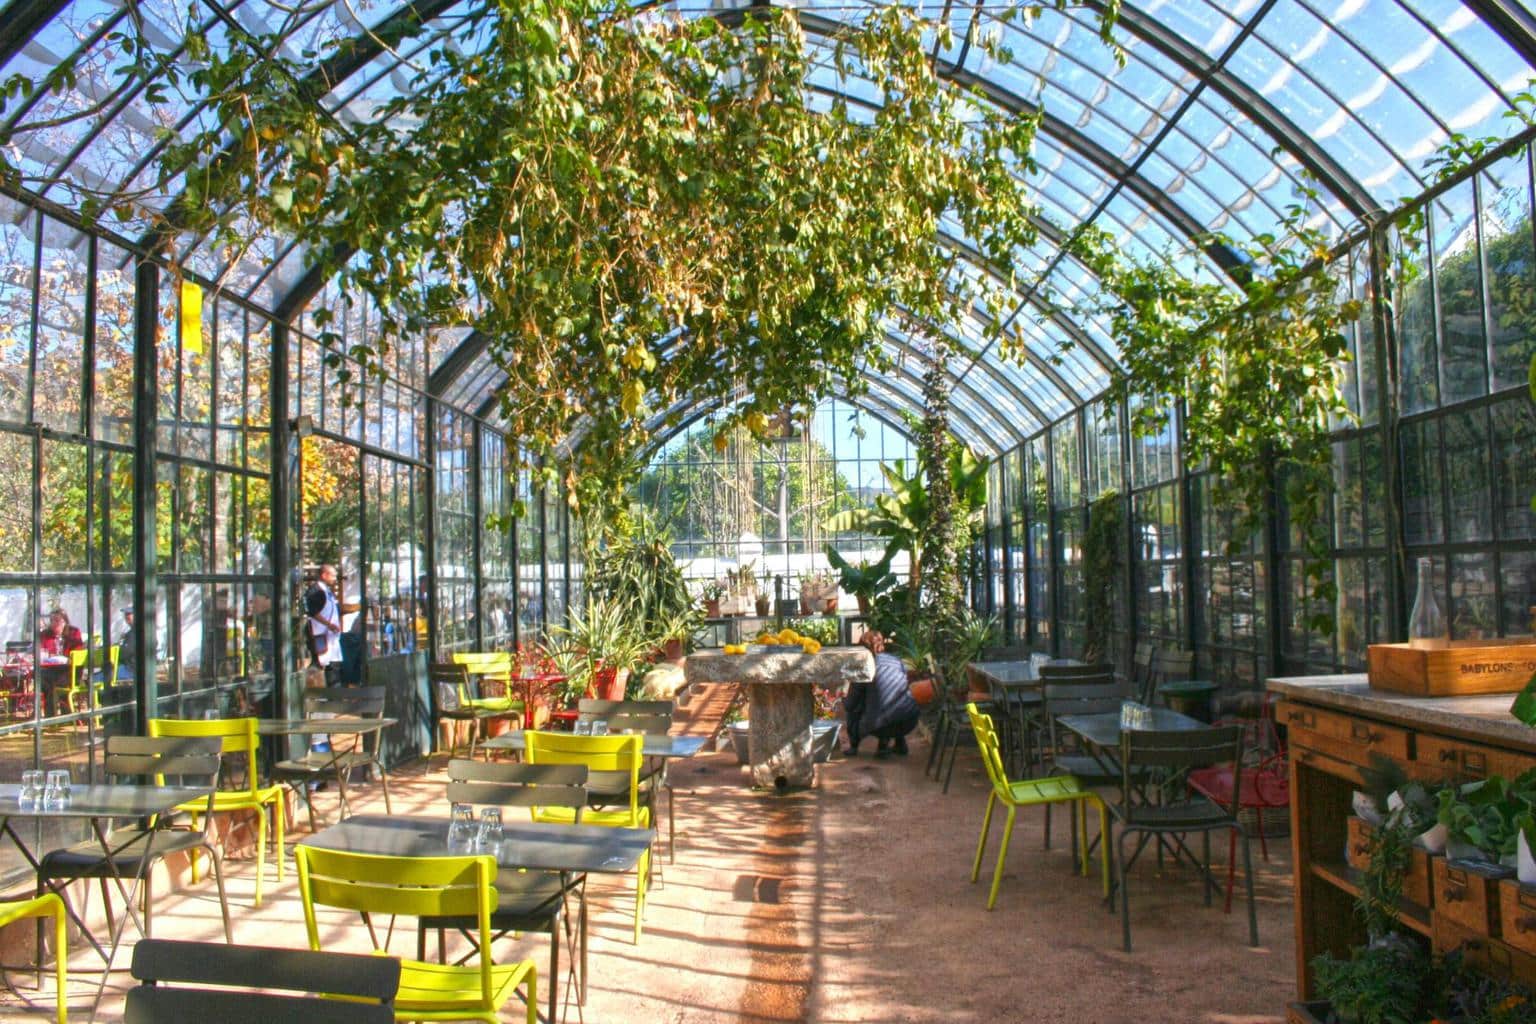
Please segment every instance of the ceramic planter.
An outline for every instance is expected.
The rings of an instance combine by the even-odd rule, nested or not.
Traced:
[[[823,763],[829,760],[831,753],[836,749],[842,723],[835,720],[817,720],[812,723],[812,754],[814,763]],[[731,723],[728,728],[733,751],[739,764],[744,765],[749,763],[750,753],[749,740],[750,728],[748,720]]]

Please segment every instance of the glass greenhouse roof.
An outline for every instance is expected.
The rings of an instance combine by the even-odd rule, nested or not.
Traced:
[[[1450,136],[1506,138],[1526,126],[1509,112],[1536,72],[1536,18],[1530,3],[1438,0],[1143,0],[1125,3],[1116,33],[1125,65],[1098,38],[1098,2],[1031,15],[1009,3],[918,4],[928,17],[948,17],[955,31],[949,46],[933,43],[935,67],[1010,112],[1044,111],[1030,182],[1043,216],[1039,241],[1020,260],[1028,272],[1006,321],[1018,344],[989,345],[979,318],[958,324],[955,400],[961,434],[988,451],[1005,448],[1101,393],[1116,365],[1117,347],[1105,324],[1087,316],[1069,320],[1049,305],[1096,294],[1092,272],[1062,252],[1063,242],[1087,227],[1103,229],[1131,256],[1170,259],[1210,279],[1223,280],[1237,261],[1220,246],[1191,243],[1211,231],[1248,244],[1275,231],[1291,205],[1304,204],[1312,225],[1339,237],[1427,187],[1426,163]],[[235,26],[278,37],[284,55],[310,64],[320,106],[343,123],[369,121],[428,67],[433,48],[475,49],[484,42],[465,30],[484,5],[472,0],[281,5],[272,0],[11,0],[0,9],[0,67],[36,81],[71,63],[79,72],[65,86],[13,102],[3,113],[10,157],[36,192],[68,208],[89,193],[131,197],[140,210],[115,230],[147,239],[152,214],[165,210],[181,189],[178,177],[159,183],[158,159],[169,138],[217,128],[204,98],[184,78],[174,86],[115,74],[127,19],[141,19],[143,36],[183,74],[194,66],[181,43],[188,25],[217,52]],[[233,257],[188,234],[172,246],[191,270],[269,312],[303,309],[320,287],[309,254],[282,237],[262,237]],[[494,397],[505,378],[478,333],[442,330],[409,350],[424,363],[411,376],[460,409],[494,413]],[[920,408],[917,365],[908,340],[892,327],[884,344],[897,369],[871,378],[865,406],[889,419]],[[858,22],[870,7],[854,0],[783,0],[798,11],[811,40]],[[824,46],[811,82],[818,103],[840,95],[871,115],[881,96],[873,82],[838,78]],[[968,276],[986,274],[959,224],[945,222],[946,239]],[[654,5],[661,12],[704,17],[741,4],[687,0]]]

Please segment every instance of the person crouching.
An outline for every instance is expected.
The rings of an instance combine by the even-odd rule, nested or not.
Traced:
[[[877,758],[892,752],[902,757],[909,753],[905,737],[915,729],[920,716],[920,708],[911,696],[904,664],[895,656],[884,652],[884,638],[879,632],[867,631],[860,642],[871,650],[876,660],[873,682],[853,684],[843,702],[846,713],[849,745],[844,752],[847,757],[856,757],[862,738],[872,735],[877,739]]]

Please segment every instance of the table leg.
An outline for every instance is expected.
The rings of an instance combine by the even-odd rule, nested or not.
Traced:
[[[754,683],[749,685],[750,759],[754,786],[771,789],[802,788],[814,785],[811,727],[813,719],[812,684]]]

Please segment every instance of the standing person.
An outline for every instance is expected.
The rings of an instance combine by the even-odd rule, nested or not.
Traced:
[[[322,668],[327,685],[336,685],[343,654],[340,641],[342,629],[340,607],[336,597],[337,573],[334,565],[327,564],[321,566],[318,578],[304,596],[304,606],[308,627],[307,631],[313,666]]]
[[[867,630],[860,642],[875,654],[875,674],[872,682],[852,685],[844,703],[847,719],[849,745],[845,756],[856,757],[859,745],[865,736],[874,735],[878,741],[877,756],[883,757],[890,751],[904,757],[908,751],[905,737],[916,728],[921,710],[911,695],[905,668],[899,658],[884,652],[884,638],[879,632]]]
[[[67,613],[61,608],[55,608],[50,613],[46,624],[39,633],[39,660],[41,667],[42,693],[51,694],[54,715],[67,713],[68,692],[71,682],[69,675],[69,653],[86,647],[81,631],[70,623]]]
[[[136,677],[136,657],[135,653],[136,637],[135,613],[130,607],[122,612],[126,628],[120,635],[117,642],[119,649],[118,677],[119,681],[133,681]]]

